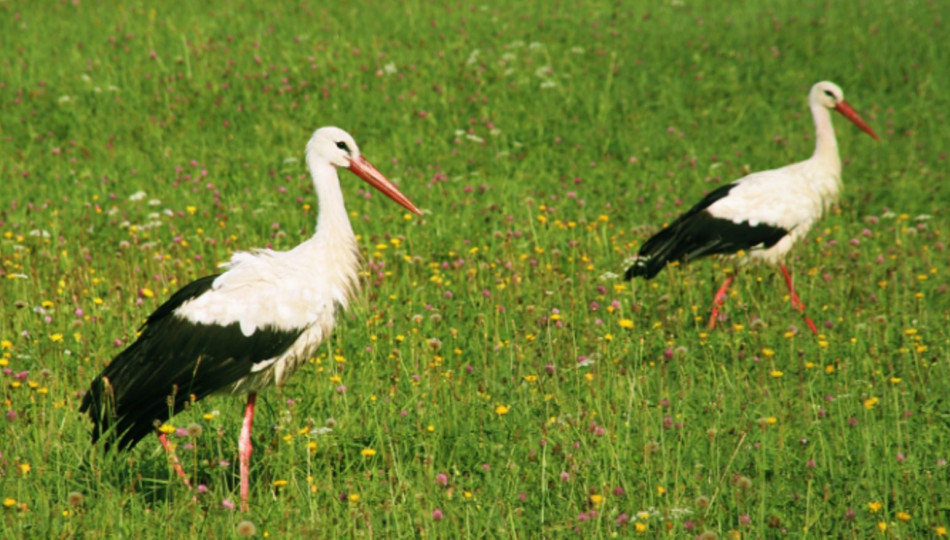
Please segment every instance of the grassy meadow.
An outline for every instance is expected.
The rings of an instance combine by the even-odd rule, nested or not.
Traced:
[[[407,537],[924,538],[944,536],[950,524],[950,273],[948,265],[950,106],[950,5],[942,1],[815,1],[497,2],[124,2],[0,1],[0,538],[272,537]],[[107,454],[89,444],[90,422],[76,411],[90,381],[134,336],[143,319],[180,285],[212,272],[236,250],[291,247],[311,234],[318,211],[302,150],[314,128],[335,124],[351,132],[366,155],[426,212],[415,218],[344,171],[341,178],[365,262],[362,291],[317,356],[284,387],[261,394],[255,423],[250,512],[237,509],[237,443],[243,399],[213,396],[170,420],[176,451],[200,488],[194,495],[176,478],[156,437],[147,438],[130,453]],[[813,337],[791,306],[780,273],[767,267],[742,269],[724,307],[725,321],[712,332],[705,327],[710,301],[731,263],[712,259],[666,270],[651,281],[622,282],[624,263],[652,233],[714,187],[748,173],[808,158],[815,140],[805,96],[813,82],[838,82],[849,101],[882,137],[878,143],[835,114],[845,195],[788,260],[799,292],[822,333]]]

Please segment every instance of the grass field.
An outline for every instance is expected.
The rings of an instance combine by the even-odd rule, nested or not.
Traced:
[[[0,1],[0,397],[0,538],[275,537],[749,537],[943,537],[950,526],[950,271],[947,251],[950,123],[950,6],[941,1],[713,1],[521,3],[399,3],[170,2]],[[318,355],[285,387],[262,394],[256,425],[250,513],[235,510],[240,399],[213,396],[173,419],[177,451],[202,488],[196,499],[175,477],[156,437],[121,455],[89,446],[90,422],[76,411],[91,378],[132,339],[143,319],[179,286],[212,271],[238,249],[291,247],[312,233],[317,207],[301,155],[310,133],[321,125],[338,125],[354,134],[364,153],[426,212],[419,219],[343,175],[350,213],[366,260],[363,291]],[[780,275],[767,267],[743,270],[724,308],[728,321],[712,332],[704,328],[710,300],[729,263],[715,259],[666,270],[651,282],[619,280],[625,261],[651,233],[719,183],[809,157],[815,140],[805,95],[814,81],[833,79],[883,139],[877,143],[836,115],[846,194],[789,260],[800,293],[822,334],[813,337],[790,307]]]

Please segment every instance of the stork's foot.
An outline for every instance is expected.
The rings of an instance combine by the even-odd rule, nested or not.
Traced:
[[[816,326],[812,319],[806,315],[803,315],[805,321],[807,325],[813,334],[815,335],[819,334]],[[802,310],[805,309],[803,305]]]
[[[722,305],[727,294],[729,288],[735,279],[734,275],[729,275],[715,295],[712,303],[711,312],[707,328],[711,330],[714,329],[719,317],[719,309]]]
[[[818,333],[816,325],[811,318],[804,314],[805,310],[805,306],[795,291],[792,278],[785,264],[783,263],[779,266],[782,273],[789,291],[791,306],[803,314],[805,322],[813,334],[817,335]]]
[[[186,473],[181,465],[176,453],[174,451],[171,444],[164,433],[159,433],[158,437],[169,458],[174,469],[177,475],[190,490],[192,487],[189,476]]]
[[[249,487],[249,466],[252,449],[251,433],[256,399],[256,393],[249,393],[245,410],[245,414],[239,439],[240,483],[241,509],[244,513],[249,511],[248,499]]]

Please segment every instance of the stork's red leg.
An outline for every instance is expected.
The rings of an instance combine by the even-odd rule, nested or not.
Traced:
[[[734,275],[729,275],[715,295],[713,300],[710,318],[708,325],[709,330],[714,328],[719,314],[719,308],[722,304],[727,294],[728,289],[735,279]]]
[[[240,494],[242,502],[242,511],[248,511],[249,473],[249,462],[252,451],[251,433],[256,399],[256,393],[250,392],[248,396],[245,413],[239,440],[240,486]]]
[[[163,447],[170,458],[173,468],[179,477],[189,489],[192,487],[188,476],[180,464],[177,456],[172,448],[171,443],[169,442],[165,433],[159,433],[158,436]]]
[[[806,323],[813,334],[818,334],[818,332],[815,324],[810,317],[804,314],[805,306],[798,296],[794,288],[792,278],[785,264],[781,263],[779,266],[784,278],[790,294],[790,301],[793,307],[802,313]]]

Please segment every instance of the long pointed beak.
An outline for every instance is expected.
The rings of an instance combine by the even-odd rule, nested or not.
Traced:
[[[860,116],[845,100],[840,100],[836,106],[835,109],[858,127],[876,140],[880,140],[877,135]]]
[[[421,210],[416,207],[406,196],[399,191],[398,187],[386,178],[378,169],[362,156],[355,159],[350,159],[350,165],[349,170],[391,199],[417,215],[422,215]]]

